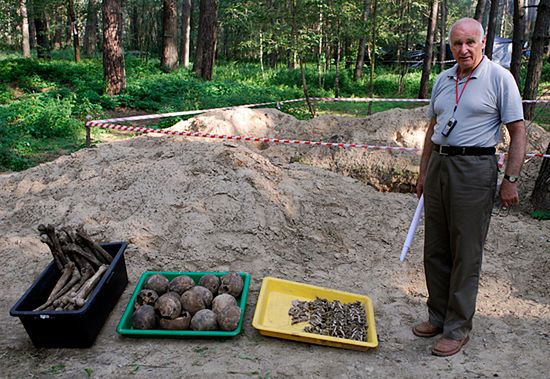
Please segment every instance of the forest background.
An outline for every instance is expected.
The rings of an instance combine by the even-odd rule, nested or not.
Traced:
[[[548,99],[550,91],[550,57],[549,52],[550,0],[482,0],[476,1],[416,0],[352,0],[225,1],[221,0],[13,0],[0,3],[0,171],[18,171],[84,147],[84,122],[87,115],[97,118],[132,114],[155,113],[222,107],[311,96],[344,97],[428,98],[431,85],[439,71],[454,64],[446,43],[448,26],[461,17],[474,17],[484,24],[488,41],[485,53],[492,57],[495,37],[510,38],[512,47],[511,73],[515,76],[524,99]],[[302,119],[325,113],[362,116],[392,107],[413,107],[423,103],[320,103],[308,108],[305,103],[284,106],[282,110]],[[550,130],[550,106],[543,104],[524,108],[527,118]],[[182,118],[167,118],[152,126],[166,128]],[[103,133],[94,129],[94,139],[103,139]]]

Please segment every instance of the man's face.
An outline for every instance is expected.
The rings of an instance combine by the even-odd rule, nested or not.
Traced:
[[[485,36],[480,42],[479,30],[473,23],[463,23],[454,27],[450,36],[451,49],[453,56],[456,60],[462,72],[468,72],[477,66],[477,64],[483,59],[483,49],[485,46]]]

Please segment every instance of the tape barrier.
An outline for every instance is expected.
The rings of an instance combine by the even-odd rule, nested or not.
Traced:
[[[191,115],[199,114],[219,110],[229,110],[241,108],[252,108],[261,106],[274,105],[280,110],[282,104],[306,101],[306,98],[298,98],[287,100],[259,103],[235,106],[186,111],[157,114],[142,115],[116,118],[97,120],[94,121],[105,123],[113,123],[120,122],[144,120]],[[366,97],[358,98],[355,97],[349,98],[312,97],[308,99],[312,101],[337,102],[417,102],[428,103],[431,99],[416,99],[394,98],[370,98]],[[523,100],[522,103],[535,103],[550,104],[550,100]]]
[[[530,153],[525,155],[528,157],[533,157],[546,158],[550,158],[550,154],[536,153]]]
[[[85,124],[86,127],[96,127],[102,129],[108,129],[147,134],[151,133],[162,134],[172,136],[178,136],[229,140],[236,141],[259,142],[295,145],[322,146],[344,148],[344,149],[353,148],[376,150],[397,151],[421,151],[421,149],[412,147],[387,146],[377,145],[372,145],[357,143],[341,143],[321,141],[296,140],[265,137],[258,137],[234,135],[225,135],[196,132],[173,131],[166,129],[157,129],[114,124],[97,121],[87,121]],[[535,157],[550,158],[550,154],[531,153],[526,155],[528,157]]]
[[[353,143],[342,143],[319,141],[296,140],[265,137],[258,137],[234,135],[225,135],[194,132],[171,131],[167,129],[156,129],[113,124],[96,121],[88,121],[85,126],[92,126],[104,129],[110,129],[138,133],[142,133],[146,134],[151,133],[163,134],[173,136],[200,137],[198,138],[220,139],[238,141],[276,143],[296,145],[308,145],[347,148],[377,149],[384,150],[407,151],[418,151],[418,148],[409,147],[387,146],[372,145]]]
[[[129,121],[144,120],[171,117],[199,114],[208,112],[212,111],[223,110],[230,110],[240,108],[250,108],[262,106],[272,105],[276,105],[284,103],[290,103],[303,101],[307,100],[304,98],[300,98],[298,99],[293,99],[289,100],[268,102],[235,106],[214,108],[195,110],[176,112],[157,114],[142,115],[117,118],[106,119],[100,120],[93,120],[95,121],[105,123],[120,122]]]

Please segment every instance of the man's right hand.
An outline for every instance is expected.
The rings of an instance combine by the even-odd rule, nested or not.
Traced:
[[[500,202],[503,207],[508,207],[515,204],[519,204],[519,196],[518,192],[517,183],[511,183],[505,179],[504,179],[501,184],[499,196],[500,198]]]

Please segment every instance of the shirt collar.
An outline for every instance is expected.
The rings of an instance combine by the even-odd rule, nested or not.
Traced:
[[[489,58],[488,58],[484,55],[482,60],[478,65],[475,70],[472,74],[471,78],[477,78],[483,74],[486,70],[486,68],[489,63]],[[447,78],[452,78],[453,80],[457,80],[457,72],[459,67],[456,63],[449,71],[447,76],[449,77]],[[459,80],[461,81],[466,79],[466,76],[465,78]]]

